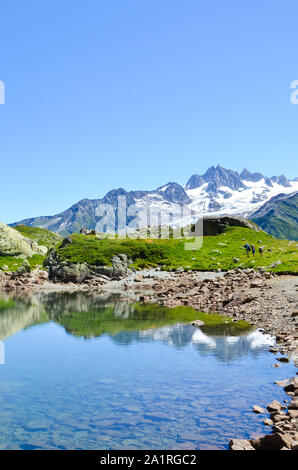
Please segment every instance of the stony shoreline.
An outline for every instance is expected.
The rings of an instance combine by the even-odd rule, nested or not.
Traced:
[[[276,358],[275,367],[280,367],[282,363],[292,360],[298,366],[298,308],[297,301],[298,277],[288,275],[278,276],[263,270],[256,271],[252,269],[241,270],[237,269],[225,273],[209,273],[176,271],[176,272],[147,271],[135,273],[123,279],[112,280],[104,276],[96,276],[86,280],[80,284],[69,283],[65,284],[49,282],[46,271],[41,270],[16,276],[12,274],[0,273],[0,291],[10,293],[17,290],[28,291],[40,290],[103,291],[118,292],[127,298],[137,293],[141,302],[157,302],[164,306],[173,307],[180,305],[186,305],[200,311],[218,313],[231,317],[234,321],[245,320],[276,337],[276,347],[269,349]],[[298,450],[298,376],[276,384],[284,386],[286,394],[292,399],[287,405],[274,401],[267,407],[271,418],[264,421],[273,432],[259,439],[251,440],[231,439],[230,450],[256,450],[263,449]],[[254,412],[264,412],[256,405]]]
[[[298,366],[298,331],[297,278],[293,276],[278,277],[265,271],[243,270],[237,269],[226,273],[222,276],[211,279],[200,279],[197,273],[177,273],[165,282],[161,280],[155,281],[153,298],[163,305],[170,307],[174,307],[178,305],[187,305],[201,311],[220,313],[233,318],[234,321],[245,320],[256,326],[263,329],[264,333],[268,333],[276,337],[276,347],[270,348],[270,352],[276,356],[275,367],[280,367],[283,362],[289,362],[292,358],[294,365]],[[298,377],[292,377],[277,385],[284,386],[285,392],[292,399],[287,405],[279,403],[275,400],[266,407],[270,415],[270,419],[265,419],[264,423],[272,427],[272,433],[261,438],[252,440],[232,439],[229,444],[231,450],[298,450]],[[256,405],[252,411],[257,412],[266,412]]]

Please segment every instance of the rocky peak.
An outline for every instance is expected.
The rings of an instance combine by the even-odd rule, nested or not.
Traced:
[[[284,174],[279,176],[272,176],[270,180],[281,185],[285,187],[289,187],[291,186],[289,181]]]
[[[247,169],[243,169],[240,175],[241,180],[243,180],[255,182],[259,181],[265,177],[260,173],[257,172],[253,173],[249,172]]]
[[[208,183],[207,192],[213,195],[217,194],[218,190],[221,186],[225,186],[235,190],[242,188],[245,188],[245,186],[237,172],[232,170],[226,169],[219,165],[215,166],[212,166],[206,171],[204,175],[200,175],[196,174],[192,175],[185,186],[186,190],[195,188],[200,187],[203,183]]]
[[[185,188],[186,190],[198,188],[204,184],[204,180],[201,175],[195,174],[190,177],[185,186]]]
[[[157,189],[157,190],[163,197],[165,199],[170,202],[180,204],[186,204],[191,203],[191,200],[186,193],[183,187],[178,184],[174,182],[169,182],[168,184],[164,186]]]
[[[126,201],[127,205],[130,205],[135,203],[133,192],[131,193],[127,192],[126,190],[122,188],[117,188],[119,189],[114,189],[110,191],[105,195],[103,199],[99,201],[100,203],[109,204],[113,206],[113,207],[117,207],[118,205],[118,197],[122,196],[126,196]]]
[[[207,187],[207,191],[211,192],[216,194],[221,186],[225,186],[231,189],[236,190],[241,188],[245,188],[245,186],[241,180],[239,174],[235,171],[224,168],[217,164],[217,167],[211,166],[206,172],[203,176],[205,182],[211,183],[211,185]]]

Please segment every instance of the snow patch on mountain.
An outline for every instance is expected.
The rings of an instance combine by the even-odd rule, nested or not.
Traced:
[[[97,211],[98,207],[107,204],[115,210],[115,214],[111,215],[111,222],[116,221],[116,229],[125,224],[126,215],[128,216],[126,222],[132,229],[140,225],[138,210],[143,220],[143,227],[147,226],[149,213],[150,225],[160,225],[183,226],[193,222],[203,216],[239,215],[247,217],[258,209],[271,198],[281,193],[288,194],[298,190],[298,178],[290,181],[283,175],[269,178],[259,173],[252,173],[245,169],[239,174],[237,171],[229,170],[218,165],[210,167],[203,175],[196,174],[192,175],[184,186],[174,182],[170,182],[152,191],[127,191],[121,188],[111,190],[101,199],[83,199],[62,213],[51,216],[44,216],[28,219],[10,225],[14,226],[20,224],[41,227],[66,235],[78,231],[82,226],[90,230],[96,228],[98,222],[101,218]],[[119,209],[119,199],[124,200],[127,210],[126,214]]]
[[[238,214],[245,216],[256,210],[272,197],[278,194],[283,193],[288,194],[298,189],[298,181],[289,182],[289,185],[286,187],[275,182],[270,186],[266,183],[266,179],[264,176],[261,180],[256,181],[242,180],[245,187],[234,190],[227,186],[220,186],[218,189],[218,194],[212,196],[207,190],[208,182],[197,188],[186,190],[187,194],[192,201],[191,208],[204,215],[213,215]],[[218,209],[213,209],[209,207],[212,202],[218,204]]]

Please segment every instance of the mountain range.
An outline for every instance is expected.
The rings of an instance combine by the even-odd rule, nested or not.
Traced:
[[[139,208],[151,208],[163,211],[168,211],[173,214],[172,225],[177,220],[183,205],[194,212],[199,217],[209,215],[239,215],[252,218],[262,227],[262,223],[268,228],[262,213],[256,213],[263,205],[273,198],[281,194],[285,197],[298,190],[298,177],[291,181],[283,175],[267,177],[259,173],[252,173],[245,169],[240,173],[217,165],[209,168],[203,175],[193,174],[183,186],[175,182],[170,182],[152,191],[145,191],[141,190],[128,192],[122,188],[110,190],[102,199],[84,199],[75,204],[65,211],[55,215],[30,218],[11,224],[11,226],[24,225],[46,228],[62,235],[78,232],[83,227],[90,230],[95,229],[97,222],[101,219],[96,214],[96,210],[99,204],[110,204],[118,213],[118,196],[125,196],[127,207],[134,205]],[[134,216],[130,216],[126,218],[133,227]],[[184,223],[189,222],[186,217]],[[297,200],[295,199],[296,207],[297,212]]]
[[[295,192],[288,195],[284,194],[280,194],[273,197],[268,201],[259,209],[251,215],[251,219],[269,233],[278,238],[285,238],[298,241],[298,192]]]

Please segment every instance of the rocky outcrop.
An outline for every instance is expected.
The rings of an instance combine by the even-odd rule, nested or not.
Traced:
[[[121,254],[113,256],[112,261],[112,266],[92,266],[92,269],[95,273],[106,276],[112,279],[121,279],[128,276],[134,271],[128,267],[131,263],[125,254]]]
[[[124,254],[115,255],[112,259],[112,266],[91,266],[86,263],[73,263],[65,261],[60,261],[58,253],[54,250],[50,250],[49,254],[44,263],[44,266],[48,268],[49,272],[49,280],[54,282],[73,283],[80,283],[97,276],[107,279],[121,279],[131,274],[132,270],[128,267],[130,263],[126,255]]]
[[[60,261],[58,254],[55,250],[50,250],[49,254],[47,258],[44,263],[45,267],[48,267],[49,273],[49,280],[54,282],[58,282],[69,283],[67,282],[79,283],[83,282],[85,279],[90,278],[92,273],[90,269],[86,263],[72,263],[64,261]]]
[[[113,257],[112,259],[113,273],[113,277],[116,278],[122,278],[127,276],[131,274],[133,272],[128,268],[129,262],[127,256],[124,254],[120,254],[118,255]]]
[[[63,282],[68,283],[68,282],[79,283],[83,282],[86,279],[91,277],[91,273],[89,268],[87,264],[83,263],[63,263],[56,268],[50,267],[49,276],[50,280]]]
[[[83,227],[80,230],[80,234],[85,235],[96,235],[96,230],[89,230]]]
[[[0,256],[17,256],[22,255],[31,257],[35,254],[45,255],[47,251],[47,248],[43,246],[39,246],[38,244],[22,235],[16,230],[6,225],[7,224],[0,223]]]
[[[227,227],[231,226],[232,227],[236,226],[248,228],[252,230],[258,232],[262,230],[255,224],[249,220],[242,217],[222,216],[224,217],[205,217],[203,220],[203,232],[204,236],[214,236],[219,234],[225,231]]]

